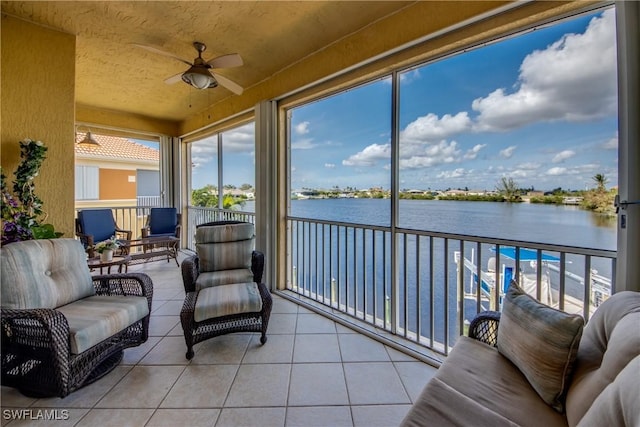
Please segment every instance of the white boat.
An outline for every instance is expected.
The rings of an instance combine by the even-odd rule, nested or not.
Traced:
[[[521,287],[531,296],[552,307],[560,309],[559,284],[552,282],[551,276],[558,276],[560,272],[560,258],[543,252],[538,260],[538,251],[519,247],[517,257],[521,263],[517,279],[515,276],[516,247],[499,247],[500,260],[505,260],[496,272],[496,257],[489,257],[486,268],[480,270],[480,295],[484,309],[499,310],[502,305],[503,297],[512,279],[516,280]],[[592,270],[590,280],[591,286],[589,312],[593,312],[597,306],[611,294],[611,280],[598,274],[596,270]],[[455,258],[458,268],[462,268],[470,274],[465,291],[465,298],[475,299],[478,291],[478,267],[475,261],[475,255],[472,249],[470,259],[465,258],[463,267],[459,252],[455,251]],[[562,310],[570,313],[583,314],[583,301],[579,298],[565,293]],[[583,286],[585,282],[584,278],[574,273],[565,271],[565,277]],[[541,271],[538,272],[537,263],[541,261]],[[496,280],[499,286],[496,291]]]

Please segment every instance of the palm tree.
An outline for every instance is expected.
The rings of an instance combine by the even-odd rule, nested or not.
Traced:
[[[496,188],[505,198],[509,202],[517,202],[520,198],[517,184],[512,178],[502,177]]]
[[[599,173],[592,177],[592,178],[596,183],[598,192],[603,192],[606,190],[605,186],[608,182],[608,178],[606,178],[604,174]]]

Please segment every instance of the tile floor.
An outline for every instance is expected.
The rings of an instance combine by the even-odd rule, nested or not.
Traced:
[[[179,320],[179,313],[184,296],[180,270],[175,264],[161,261],[130,267],[130,271],[147,272],[154,280],[154,299],[149,340],[142,346],[126,350],[122,364],[102,379],[64,398],[32,399],[8,387],[1,388],[2,426],[133,426],[302,426],[306,427],[321,426],[397,426],[434,372],[434,368],[285,299],[275,295],[266,345],[260,346],[258,334],[234,334],[212,339],[196,345],[194,358],[189,362],[185,357],[186,349]],[[49,421],[36,418],[49,415],[67,419]],[[16,414],[26,415],[31,421],[15,419]]]

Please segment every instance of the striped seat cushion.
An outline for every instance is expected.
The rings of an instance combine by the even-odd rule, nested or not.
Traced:
[[[247,282],[211,287],[201,290],[198,294],[195,307],[194,316],[194,320],[198,322],[209,319],[235,314],[259,312],[262,310],[262,301],[256,282]]]
[[[148,315],[149,311],[147,298],[139,296],[108,296],[101,295],[89,297],[57,308],[66,318],[70,329],[70,346],[72,354],[79,354],[119,332]]]
[[[549,405],[559,412],[564,412],[564,401],[583,329],[584,322],[582,316],[565,313],[538,302],[512,281],[506,295],[498,330],[497,348],[499,352],[512,362],[523,374],[540,397]]]
[[[253,281],[253,274],[250,269],[242,268],[244,269],[225,270],[201,273],[196,280],[196,291],[199,291],[205,288],[222,285],[249,282]]]

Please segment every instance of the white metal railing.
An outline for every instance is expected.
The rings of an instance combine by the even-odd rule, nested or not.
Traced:
[[[189,206],[187,209],[187,233],[185,234],[186,242],[186,248],[195,251],[195,243],[194,239],[196,226],[202,224],[214,221],[231,220],[245,221],[248,222],[255,223],[255,213],[251,212],[246,212],[234,210],[221,210],[217,208],[199,207]]]
[[[137,196],[136,201],[137,199],[137,205],[140,206],[161,207],[162,203],[161,196]]]
[[[289,217],[287,221],[287,289],[347,315],[446,355],[458,337],[465,332],[469,322],[478,312],[488,309],[500,309],[503,293],[511,278],[515,279],[535,298],[565,311],[579,313],[587,320],[599,303],[609,296],[615,281],[616,251],[592,249],[398,228],[394,232],[388,227]]]

